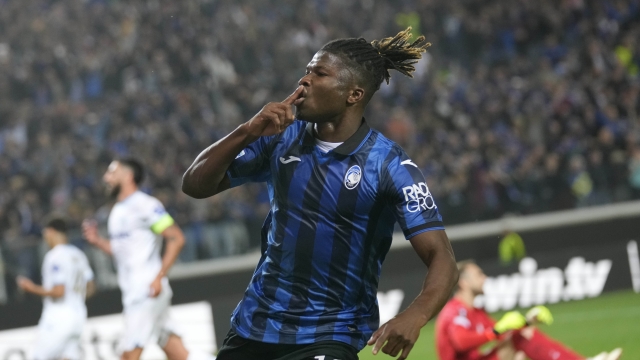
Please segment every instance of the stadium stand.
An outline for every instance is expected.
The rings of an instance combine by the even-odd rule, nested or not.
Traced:
[[[289,94],[315,51],[330,38],[356,36],[375,38],[410,25],[434,44],[411,82],[397,76],[376,96],[366,119],[404,147],[425,174],[447,224],[499,218],[505,214],[527,214],[623,201],[640,198],[640,50],[634,40],[640,36],[640,3],[636,0],[493,1],[473,0],[364,0],[266,1],[208,0],[181,2],[161,0],[143,1],[96,0],[78,1],[30,0],[0,0],[0,263],[8,280],[21,273],[37,280],[42,252],[38,223],[50,210],[65,211],[76,226],[87,216],[104,221],[106,199],[99,179],[111,158],[131,154],[145,161],[149,175],[144,187],[160,199],[185,230],[188,242],[180,258],[184,262],[242,253],[257,246],[259,227],[268,209],[268,197],[261,185],[245,186],[204,201],[194,201],[180,192],[180,177],[198,151],[249,118],[266,102]],[[114,286],[110,261],[90,253],[101,287]],[[20,297],[7,280],[9,300]],[[72,237],[82,246],[78,232]]]

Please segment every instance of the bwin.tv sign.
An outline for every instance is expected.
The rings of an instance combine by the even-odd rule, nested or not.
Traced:
[[[564,270],[554,267],[539,270],[536,260],[529,258],[522,259],[519,264],[519,273],[487,278],[484,287],[484,296],[476,296],[475,307],[484,307],[486,311],[510,310],[518,306],[525,308],[534,305],[581,299],[599,296],[602,292],[612,265],[612,261],[608,259],[601,260],[596,263],[586,261],[581,257],[574,257],[569,260],[568,264]]]

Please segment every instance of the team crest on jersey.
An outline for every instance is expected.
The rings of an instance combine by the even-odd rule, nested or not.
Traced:
[[[357,165],[355,165],[348,169],[344,179],[344,184],[346,188],[350,190],[356,188],[359,183],[361,179],[362,174],[361,172],[361,168]]]

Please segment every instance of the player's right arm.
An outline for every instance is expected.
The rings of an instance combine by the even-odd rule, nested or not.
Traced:
[[[96,286],[94,281],[93,280],[86,282],[86,298],[89,298],[93,296],[96,292]]]
[[[42,297],[59,298],[65,295],[65,287],[62,283],[54,286],[49,290],[47,290],[43,287],[34,283],[29,279],[22,276],[18,276],[16,280],[18,287],[27,292]]]
[[[296,90],[281,103],[270,103],[266,105],[251,119],[237,128],[232,132],[200,153],[193,163],[187,170],[183,176],[182,191],[189,196],[196,198],[206,198],[230,188],[230,181],[226,172],[238,154],[247,146],[261,137],[279,134],[294,122],[294,115],[291,108],[292,103],[302,94],[303,87],[299,86]]]
[[[112,256],[112,251],[110,241],[102,237],[98,232],[97,225],[95,221],[85,220],[82,224],[83,237],[91,244],[95,246],[106,253]]]

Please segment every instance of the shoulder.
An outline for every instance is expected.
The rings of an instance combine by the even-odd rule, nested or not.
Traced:
[[[60,262],[60,261],[64,262],[64,261],[69,255],[69,249],[66,249],[68,245],[64,245],[63,244],[56,246],[50,250],[45,254],[44,261],[45,263],[54,262]]]
[[[145,193],[141,191],[139,191],[134,195],[137,196],[135,200],[136,206],[145,209],[149,210],[153,210],[158,207],[162,207],[162,203],[158,199],[151,195]]]
[[[69,244],[68,246],[67,244],[67,250],[69,254],[81,259],[86,260],[86,256],[84,252],[79,248],[73,245]]]
[[[372,133],[371,138],[374,142],[373,146],[373,150],[376,150],[385,154],[385,164],[398,163],[403,160],[408,158],[407,154],[401,146],[386,137],[381,133],[378,130],[372,129]]]
[[[443,308],[440,313],[440,317],[453,318],[458,315],[459,315],[460,311],[463,307],[459,302],[454,299],[452,299],[447,302]]]

